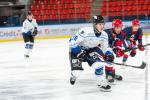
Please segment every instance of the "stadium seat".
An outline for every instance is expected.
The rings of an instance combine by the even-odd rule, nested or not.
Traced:
[[[53,7],[52,5],[48,5],[48,8],[49,10],[54,8]]]
[[[41,9],[39,5],[36,5],[36,10],[40,10]]]
[[[93,0],[33,0],[33,3],[30,8],[31,8],[31,9],[38,20],[56,19],[61,18],[65,19],[74,18],[89,18],[90,16],[92,4]],[[37,16],[40,14],[42,16]]]
[[[50,15],[50,10],[46,10],[46,15]]]
[[[35,6],[31,5],[31,11],[34,11],[35,10]]]
[[[46,10],[47,9],[47,5],[41,5],[41,9],[44,10]]]
[[[47,5],[49,4],[48,0],[44,0],[44,4]]]

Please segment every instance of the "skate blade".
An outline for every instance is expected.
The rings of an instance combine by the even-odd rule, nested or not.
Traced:
[[[113,83],[109,82],[108,81],[109,85],[116,85],[116,83],[114,81]]]
[[[103,92],[111,92],[111,89],[107,90],[100,88],[100,91]]]

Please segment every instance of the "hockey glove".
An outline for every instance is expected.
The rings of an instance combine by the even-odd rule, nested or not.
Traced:
[[[140,45],[139,43],[138,48],[140,51],[144,51],[145,49],[143,45],[141,43]]]
[[[84,62],[86,58],[86,52],[85,51],[81,51],[81,52],[77,54],[77,58],[81,61]]]
[[[35,36],[37,35],[38,31],[37,32],[37,27],[35,27],[33,32],[32,35]]]

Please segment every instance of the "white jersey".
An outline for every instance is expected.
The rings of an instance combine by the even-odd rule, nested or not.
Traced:
[[[31,23],[27,18],[23,23],[23,25],[22,32],[25,33],[30,32],[28,31],[33,32],[35,27],[38,27],[38,25],[35,19],[34,20],[33,18]]]
[[[94,29],[93,27],[87,27],[80,29],[70,40],[70,47],[73,47],[80,46],[85,49],[93,48],[98,46],[99,44],[101,49],[104,53],[109,47],[108,42],[108,36],[106,32],[104,31],[102,31],[100,36],[98,38],[95,34]]]

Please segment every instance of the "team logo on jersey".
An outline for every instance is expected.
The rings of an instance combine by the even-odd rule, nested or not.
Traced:
[[[136,36],[132,35],[131,36],[130,38],[134,38]]]

